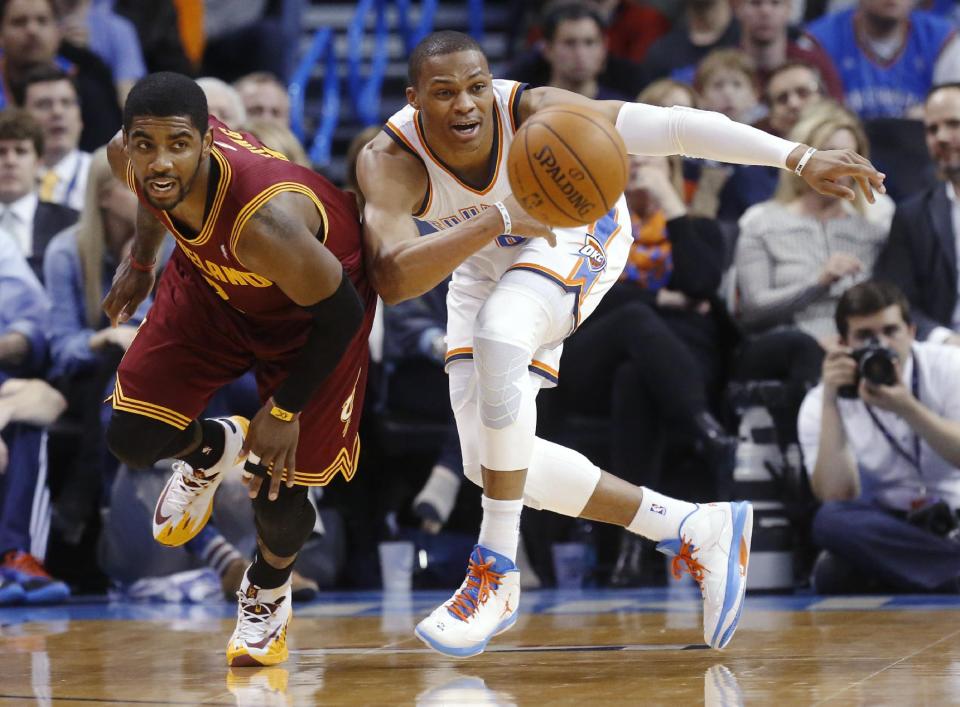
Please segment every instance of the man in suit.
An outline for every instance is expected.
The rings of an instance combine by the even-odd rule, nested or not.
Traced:
[[[25,76],[23,89],[24,93],[23,106],[40,125],[44,133],[44,152],[40,169],[39,196],[41,200],[60,204],[78,210],[82,210],[92,154],[79,149],[79,141],[83,126],[79,98],[75,83],[68,74],[53,65],[34,69]]]
[[[44,148],[43,130],[28,112],[18,109],[0,110],[0,231],[4,231],[12,237],[38,278],[42,280],[43,255],[47,245],[57,233],[75,223],[79,212],[61,205],[40,201],[37,190],[37,180]]]
[[[917,339],[960,346],[960,296],[958,292],[957,239],[960,234],[960,83],[950,83],[933,87],[925,100],[924,119],[927,148],[938,170],[939,178],[935,185],[903,201],[896,210],[888,241],[875,266],[875,277],[895,282],[907,296],[918,328]]]

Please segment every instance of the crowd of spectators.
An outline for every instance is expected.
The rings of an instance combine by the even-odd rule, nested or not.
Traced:
[[[909,0],[556,0],[517,5],[505,62],[493,66],[497,76],[574,91],[588,97],[707,109],[818,149],[849,148],[874,159],[891,182],[890,194],[848,202],[821,196],[789,172],[670,157],[632,157],[627,194],[635,241],[624,276],[567,344],[560,387],[541,397],[542,432],[591,454],[617,477],[697,498],[730,497],[737,463],[737,420],[729,391],[756,383],[784,390],[774,415],[780,444],[800,444],[817,510],[801,518],[821,554],[814,565],[798,568],[798,582],[822,591],[959,589],[960,413],[950,382],[960,371],[960,294],[957,247],[960,236],[960,18],[952,3]],[[256,537],[239,480],[223,484],[209,527],[181,550],[162,548],[150,539],[150,512],[169,467],[130,470],[111,458],[102,436],[117,365],[150,307],[149,298],[123,326],[111,327],[99,305],[136,229],[136,198],[110,172],[103,147],[120,126],[121,105],[132,84],[149,71],[178,70],[198,78],[214,115],[306,167],[313,167],[291,127],[285,67],[270,48],[277,3],[223,0],[138,2],[123,0],[0,0],[0,604],[62,602],[74,591],[117,591],[135,598],[185,600],[235,592]],[[375,333],[360,472],[352,483],[311,490],[319,518],[294,580],[295,597],[310,597],[320,587],[376,585],[376,542],[400,536],[419,543],[420,585],[448,584],[463,568],[443,564],[470,546],[479,492],[465,483],[443,372],[446,284],[416,299],[386,308]],[[549,542],[585,537],[599,546],[591,582],[627,587],[662,581],[662,564],[650,563],[653,548],[634,538],[530,513],[523,517],[531,582],[552,582]],[[882,388],[862,379],[854,353],[870,343],[890,350],[898,380]],[[258,408],[254,383],[246,376],[214,397],[209,414],[250,414]],[[351,162],[377,129],[360,127],[346,157],[346,188],[358,193]],[[925,164],[902,165],[902,154],[929,155]]]

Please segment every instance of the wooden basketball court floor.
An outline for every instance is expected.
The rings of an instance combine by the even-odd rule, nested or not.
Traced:
[[[297,605],[290,635],[291,659],[280,668],[226,669],[223,648],[233,626],[234,607],[227,603],[198,606],[78,601],[62,607],[0,608],[0,704],[5,705],[410,705],[735,705],[960,705],[960,596],[877,596],[822,598],[813,596],[749,596],[738,633],[725,651],[713,651],[702,645],[699,595],[681,586],[673,590],[526,591],[521,605],[524,612],[514,629],[494,640],[486,653],[468,660],[452,660],[431,652],[411,635],[414,623],[447,595],[436,593],[385,595],[377,593],[327,594],[311,604]]]

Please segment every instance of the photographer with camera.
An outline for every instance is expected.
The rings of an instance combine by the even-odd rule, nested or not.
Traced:
[[[870,591],[957,591],[960,586],[960,543],[956,511],[960,504],[960,354],[958,348],[917,341],[906,298],[895,285],[870,280],[848,289],[840,298],[834,315],[841,344],[828,349],[822,368],[822,382],[806,395],[799,417],[799,436],[814,494],[822,503],[813,522],[813,539],[823,550],[813,569],[812,585],[823,594]]]

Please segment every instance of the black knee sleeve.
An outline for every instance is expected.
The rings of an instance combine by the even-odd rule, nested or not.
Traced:
[[[195,421],[184,430],[179,430],[171,425],[137,414],[114,410],[106,434],[108,447],[117,459],[131,468],[148,468],[160,459],[169,458],[191,445],[194,441],[197,433]]]
[[[308,488],[304,486],[296,486],[291,488],[281,485],[277,499],[273,501],[268,500],[269,479],[265,479],[258,495],[254,501],[255,521],[259,539],[270,552],[280,557],[287,557],[297,554],[312,532],[316,519],[316,513],[308,498]]]

